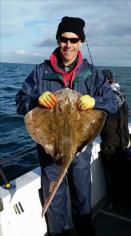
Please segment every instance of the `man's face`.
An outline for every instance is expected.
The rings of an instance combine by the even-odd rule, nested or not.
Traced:
[[[64,34],[63,32],[58,40],[58,44],[60,48],[60,50],[63,60],[64,63],[68,65],[72,63],[75,59],[77,57],[78,51],[80,48],[82,44],[82,43],[77,34],[70,32],[64,32]]]

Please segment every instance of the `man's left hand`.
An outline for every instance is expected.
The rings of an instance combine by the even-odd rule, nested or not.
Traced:
[[[93,109],[95,105],[95,99],[92,97],[88,95],[84,95],[80,97],[79,98],[77,102],[77,106],[78,110],[84,111],[85,110],[89,109]]]

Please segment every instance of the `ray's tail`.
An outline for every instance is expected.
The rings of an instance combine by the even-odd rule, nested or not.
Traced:
[[[58,189],[66,174],[69,166],[72,160],[73,159],[69,159],[67,163],[62,165],[60,169],[59,173],[55,181],[51,183],[49,196],[47,198],[44,203],[44,205],[42,209],[42,217],[44,216],[47,211],[49,206],[51,203]]]

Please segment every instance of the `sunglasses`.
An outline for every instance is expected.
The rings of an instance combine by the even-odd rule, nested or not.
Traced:
[[[80,38],[69,38],[62,36],[60,38],[60,42],[67,43],[69,40],[70,42],[70,43],[74,44],[79,42],[80,40]]]

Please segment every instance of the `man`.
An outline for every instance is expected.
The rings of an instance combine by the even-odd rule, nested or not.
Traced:
[[[94,66],[89,64],[87,60],[83,60],[82,54],[79,50],[85,40],[84,28],[85,24],[83,19],[71,17],[63,17],[58,27],[56,36],[58,47],[51,55],[49,60],[39,65],[33,70],[24,83],[22,88],[16,96],[17,109],[18,113],[25,115],[30,110],[39,105],[51,109],[55,107],[57,103],[57,97],[52,93],[63,88],[68,87],[77,91],[82,94],[77,103],[78,110],[99,109],[105,110],[106,112],[113,113],[117,111],[117,106],[115,97],[113,94],[112,90],[104,77],[98,72]],[[53,236],[58,236],[70,235],[73,221],[73,225],[78,236],[81,235],[86,235],[91,236],[95,234],[94,228],[91,222],[91,189],[90,166],[91,152],[92,146],[90,143],[83,152],[76,156],[69,169],[66,180],[63,181],[58,190],[47,212],[46,219],[47,217],[48,235]],[[53,161],[52,157],[48,155],[40,145],[38,145],[38,150],[42,173],[42,185],[44,198],[48,197],[50,183],[55,179],[58,173],[58,165]],[[71,204],[71,208],[69,203],[69,201]],[[68,183],[68,189],[67,186],[67,181]]]

